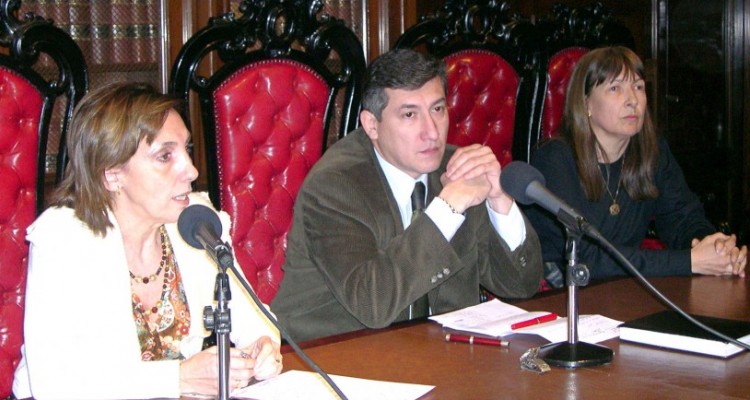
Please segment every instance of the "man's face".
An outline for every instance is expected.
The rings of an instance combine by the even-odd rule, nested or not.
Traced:
[[[363,111],[360,117],[363,127],[380,155],[387,161],[414,178],[426,173],[430,173],[438,168],[445,150],[449,122],[444,89],[440,77],[435,77],[416,90],[386,89],[388,100],[379,122],[370,111]]]

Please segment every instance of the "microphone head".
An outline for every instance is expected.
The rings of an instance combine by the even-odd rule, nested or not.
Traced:
[[[527,163],[522,161],[514,161],[502,168],[501,175],[501,185],[504,191],[514,198],[517,202],[528,205],[532,204],[536,201],[527,194],[527,189],[532,183],[536,181],[544,187],[547,182],[540,171]]]
[[[204,226],[211,228],[218,239],[222,230],[222,224],[217,214],[210,208],[206,206],[198,204],[194,204],[187,207],[182,211],[178,219],[178,230],[183,239],[191,246],[198,249],[204,249],[204,247],[198,238],[198,231],[199,227]]]

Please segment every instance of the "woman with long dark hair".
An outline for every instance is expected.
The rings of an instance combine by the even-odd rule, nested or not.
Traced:
[[[543,144],[536,150],[531,162],[545,177],[549,189],[577,209],[643,273],[651,276],[702,274],[744,276],[747,254],[747,246],[737,247],[735,235],[720,234],[706,218],[697,196],[689,190],[682,172],[664,138],[657,136],[647,105],[643,63],[633,51],[624,47],[607,47],[590,51],[577,63],[569,84],[561,129],[557,137]],[[531,207],[526,211],[540,238],[547,270],[564,269],[566,233],[554,216],[537,207]],[[628,274],[613,256],[597,245],[584,238],[578,252],[578,259],[589,266],[592,279]],[[640,248],[653,219],[659,236],[666,245],[666,249],[654,250]]]

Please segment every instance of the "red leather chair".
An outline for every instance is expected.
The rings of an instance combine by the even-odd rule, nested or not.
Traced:
[[[508,4],[504,2],[485,2],[449,1],[436,14],[426,17],[403,33],[394,44],[394,48],[415,48],[443,58],[447,66],[448,86],[447,99],[451,124],[448,133],[448,143],[460,146],[477,143],[490,146],[503,166],[514,159],[513,144],[515,135],[527,136],[531,100],[526,98],[532,74],[530,60],[534,30],[531,23],[511,13]]]
[[[188,102],[192,91],[197,93],[201,112],[206,154],[209,194],[215,206],[229,213],[233,221],[231,236],[238,263],[261,300],[269,304],[279,287],[294,203],[299,188],[308,171],[320,157],[329,142],[343,136],[358,125],[361,83],[366,67],[363,50],[357,36],[338,19],[318,15],[322,2],[309,1],[310,6],[302,9],[294,1],[275,0],[263,2],[243,1],[240,8],[244,13],[238,19],[229,14],[211,20],[209,24],[188,40],[181,50],[171,72],[170,91]],[[199,63],[211,54],[217,54],[224,64],[215,72],[205,77],[196,72]],[[184,116],[189,120],[189,110]]]
[[[541,117],[541,129],[540,140],[548,139],[556,135],[560,125],[564,108],[568,84],[574,68],[579,59],[590,50],[583,47],[570,47],[559,51],[551,56],[548,61],[547,66],[546,88]]]
[[[464,146],[475,143],[480,143],[491,148],[503,166],[513,160],[511,155],[515,125],[515,115],[520,77],[509,63],[496,53],[482,49],[464,49],[443,57],[447,65],[448,89],[447,97],[449,116],[451,122],[448,135],[448,142],[458,146]]]
[[[52,26],[51,22],[32,17],[20,21],[15,17],[20,1],[0,0],[0,45],[6,49],[0,56],[0,156],[0,276],[0,399],[10,396],[14,371],[20,359],[20,347],[23,341],[23,312],[27,265],[28,245],[25,239],[25,230],[44,206],[45,163],[49,125],[57,97],[66,117],[70,115],[75,104],[87,90],[86,68],[82,53],[66,33]],[[58,178],[62,173],[65,153],[63,144],[59,153]],[[48,74],[53,69],[59,74],[47,81],[36,69]],[[45,54],[48,58],[43,67],[38,66],[39,54]],[[63,123],[63,138],[68,126]]]
[[[518,140],[521,144],[515,154],[529,162],[533,150],[539,142],[555,136],[560,125],[564,107],[568,83],[574,67],[578,60],[591,49],[602,46],[619,45],[634,48],[634,39],[629,30],[615,19],[611,11],[600,3],[574,8],[558,3],[553,5],[551,14],[540,17],[535,26],[538,36],[537,40],[541,43],[539,61],[536,65],[541,76],[538,92],[543,101],[537,101],[533,106],[531,127],[528,132],[531,136],[523,140]]]

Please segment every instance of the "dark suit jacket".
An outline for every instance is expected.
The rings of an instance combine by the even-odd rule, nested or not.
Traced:
[[[427,293],[432,312],[436,314],[478,304],[481,286],[498,296],[510,298],[528,297],[536,293],[542,274],[540,243],[532,226],[526,221],[526,241],[512,252],[491,225],[485,203],[467,210],[466,219],[449,243],[426,214],[420,216],[405,230],[394,198],[376,158],[372,143],[362,130],[356,130],[330,148],[309,173],[297,196],[284,267],[284,278],[271,307],[294,340],[305,340],[368,327],[380,328],[405,318],[405,309],[414,301]],[[450,147],[444,156],[441,168],[428,175],[428,202],[443,189],[439,178],[455,148]]]

